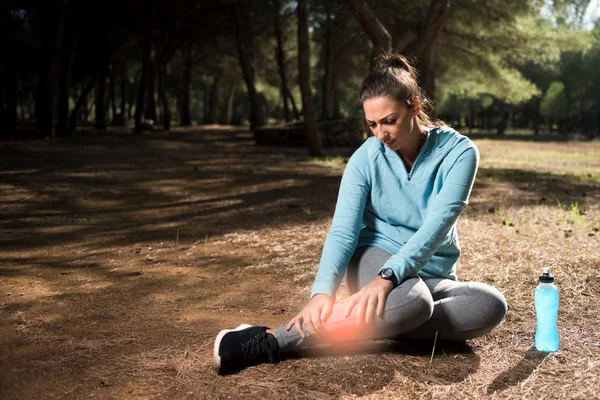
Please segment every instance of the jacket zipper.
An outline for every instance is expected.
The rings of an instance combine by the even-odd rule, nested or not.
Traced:
[[[411,175],[414,175],[414,172],[417,165],[421,158],[421,154],[424,152],[423,148],[425,147],[426,141],[425,141],[414,162],[411,168],[411,169],[410,173],[406,167],[406,166],[402,160],[402,157],[398,154],[407,173],[407,178],[409,182],[411,179]]]
[[[407,180],[410,181],[411,179],[411,175],[414,175],[415,168],[417,164],[421,157],[421,152],[419,152],[419,153],[413,164],[410,173],[408,170],[402,158],[398,153],[398,155],[407,174]]]

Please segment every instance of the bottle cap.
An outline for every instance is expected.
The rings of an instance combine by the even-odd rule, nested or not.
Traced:
[[[545,267],[543,268],[543,272],[539,277],[539,282],[544,283],[553,283],[554,281],[554,276],[549,273],[550,269],[549,267]]]

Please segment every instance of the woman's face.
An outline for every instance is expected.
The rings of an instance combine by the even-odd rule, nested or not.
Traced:
[[[418,102],[413,106],[409,106],[404,103],[400,103],[390,97],[384,96],[369,99],[363,102],[363,106],[366,121],[373,134],[389,148],[395,151],[407,146],[409,136],[417,124],[415,116],[419,113]]]

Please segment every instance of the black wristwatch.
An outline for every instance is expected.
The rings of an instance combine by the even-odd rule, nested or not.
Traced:
[[[393,283],[394,287],[398,285],[398,280],[394,272],[391,268],[385,268],[380,271],[379,275],[382,279],[389,280]]]

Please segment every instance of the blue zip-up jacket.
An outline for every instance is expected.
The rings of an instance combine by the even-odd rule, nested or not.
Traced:
[[[429,128],[425,142],[415,161],[409,174],[399,155],[373,136],[367,139],[349,160],[343,175],[332,225],[325,241],[318,272],[312,288],[311,298],[316,294],[323,293],[335,298],[335,294],[343,278],[348,263],[357,247],[376,246],[394,255],[381,268],[392,268],[399,282],[409,277],[420,276],[426,278],[438,277],[456,280],[456,262],[461,254],[455,225],[459,215],[466,204],[474,182],[479,160],[479,153],[475,145],[466,137],[448,126]]]

